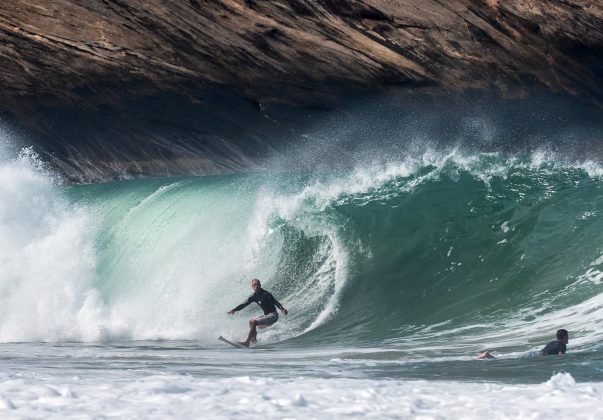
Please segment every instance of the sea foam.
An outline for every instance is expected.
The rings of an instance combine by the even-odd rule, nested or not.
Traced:
[[[124,375],[111,377],[110,382],[99,381],[94,375],[85,378],[21,377],[1,378],[0,383],[0,410],[3,416],[59,418],[87,415],[122,416],[146,418],[231,418],[242,416],[252,419],[269,417],[286,418],[306,418],[317,417],[346,418],[352,416],[379,418],[439,418],[443,419],[522,418],[557,418],[594,419],[603,416],[602,396],[603,383],[575,383],[571,375],[559,373],[543,384],[524,385],[439,381],[432,382],[422,381],[377,380],[340,378],[334,379],[301,378],[277,379],[268,377],[256,378],[246,376],[212,379],[170,374],[143,377],[133,381]]]
[[[0,162],[0,268],[0,341],[75,340],[94,340],[100,337],[100,308],[97,294],[93,286],[95,278],[95,221],[85,209],[73,206],[63,197],[55,181],[47,174],[34,154],[26,148],[17,159]]]

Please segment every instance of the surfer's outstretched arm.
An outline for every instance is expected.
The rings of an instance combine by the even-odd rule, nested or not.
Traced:
[[[278,302],[275,297],[271,295],[274,301],[275,306],[280,309],[283,314],[286,315],[288,314],[288,310],[284,308],[280,302]]]
[[[227,312],[228,315],[232,315],[236,312],[239,311],[247,306],[251,303],[253,302],[253,296],[255,295],[251,295],[247,300],[233,309]]]

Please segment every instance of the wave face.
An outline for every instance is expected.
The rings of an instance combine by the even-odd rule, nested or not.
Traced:
[[[216,333],[244,336],[247,320],[260,312],[252,306],[231,318],[224,313],[250,295],[249,279],[256,277],[290,310],[290,315],[262,334],[261,341],[272,342],[294,339],[300,346],[333,343],[377,344],[432,353],[451,348],[462,352],[494,347],[517,351],[539,346],[561,328],[570,329],[572,349],[597,349],[603,336],[603,274],[602,223],[603,169],[586,161],[570,163],[542,152],[530,156],[453,151],[424,151],[405,158],[360,166],[356,170],[317,174],[272,174],[152,179],[67,187],[58,185],[27,152],[1,163],[0,190],[0,260],[0,341],[68,341],[190,339],[214,344]]]

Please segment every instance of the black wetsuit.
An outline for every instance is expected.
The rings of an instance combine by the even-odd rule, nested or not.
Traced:
[[[275,299],[271,293],[263,289],[254,293],[243,303],[232,309],[236,312],[244,308],[250,304],[250,303],[255,302],[261,307],[265,315],[271,313],[276,312],[276,306],[283,311],[283,306]]]
[[[565,354],[566,352],[566,344],[563,343],[559,340],[554,340],[547,344],[540,352],[541,355],[552,355]]]

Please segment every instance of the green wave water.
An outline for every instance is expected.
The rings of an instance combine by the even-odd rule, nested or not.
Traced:
[[[249,295],[249,278],[258,277],[292,312],[262,337],[267,342],[295,340],[304,345],[347,342],[359,344],[382,343],[398,348],[412,347],[437,352],[443,348],[464,351],[494,347],[512,352],[539,346],[562,327],[572,330],[574,348],[599,348],[603,299],[600,295],[603,266],[601,203],[603,183],[595,168],[584,164],[563,164],[542,156],[523,157],[455,152],[447,155],[425,155],[405,161],[374,165],[347,173],[311,175],[283,174],[145,180],[73,187],[68,192],[72,202],[93,210],[99,222],[97,252],[97,288],[105,309],[105,330],[126,339],[213,339],[216,329],[234,335],[243,335],[247,318],[258,312],[250,307],[237,323],[223,314]]]
[[[446,153],[431,151],[401,159],[364,165],[353,170],[307,174],[269,173],[212,177],[162,178],[65,187],[57,185],[29,153],[2,165],[1,201],[12,205],[0,207],[3,267],[0,271],[0,341],[81,341],[190,340],[215,347],[217,334],[243,338],[248,319],[260,313],[253,305],[231,318],[225,313],[250,295],[249,279],[257,277],[291,312],[260,336],[261,343],[309,347],[339,345],[358,347],[378,346],[419,356],[449,354],[464,357],[482,349],[494,349],[504,358],[540,348],[560,327],[570,330],[570,351],[599,351],[603,328],[603,262],[601,208],[603,170],[588,162],[564,162],[556,156],[487,154],[454,150]]]

